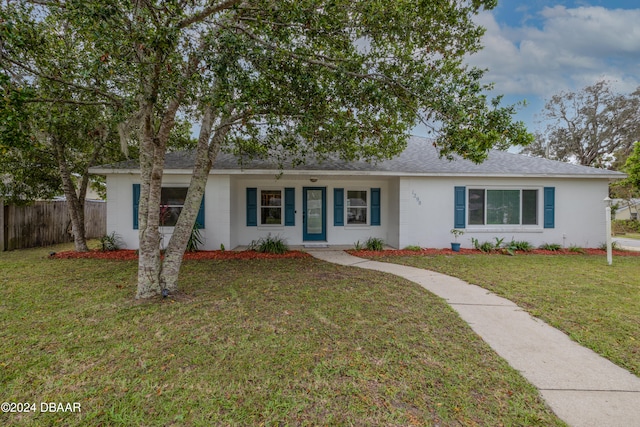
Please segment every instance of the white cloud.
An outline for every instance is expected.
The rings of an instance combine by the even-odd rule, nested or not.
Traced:
[[[544,8],[538,15],[540,26],[509,27],[498,23],[491,13],[481,13],[476,21],[487,29],[483,42],[485,49],[470,58],[470,64],[483,68],[489,68],[486,79],[496,83],[496,92],[517,95],[532,95],[546,98],[563,90],[576,90],[604,78],[617,82],[616,89],[622,92],[629,92],[640,86],[640,25],[640,10],[607,9],[600,7],[580,7],[571,9],[561,6]]]

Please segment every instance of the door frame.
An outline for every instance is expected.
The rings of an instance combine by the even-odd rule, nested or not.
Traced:
[[[326,187],[303,187],[302,191],[303,193],[303,212],[302,219],[303,225],[302,229],[303,235],[302,237],[303,241],[327,241],[327,206]],[[320,190],[322,195],[322,212],[321,216],[322,232],[319,234],[307,234],[307,220],[306,216],[307,208],[307,190]]]

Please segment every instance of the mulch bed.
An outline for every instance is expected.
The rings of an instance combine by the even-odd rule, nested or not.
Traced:
[[[450,249],[443,249],[425,248],[419,251],[407,250],[385,250],[381,251],[353,250],[346,250],[352,255],[362,257],[402,256],[410,256],[421,255],[425,256],[444,255],[476,255],[480,254],[491,255],[501,255],[507,253],[499,250],[490,252],[484,252],[474,249],[467,249],[461,248],[459,252],[455,252]],[[515,254],[520,255],[526,255],[530,254],[535,255],[601,255],[606,256],[606,251],[601,249],[591,248],[583,248],[584,253],[563,249],[556,251],[537,249],[529,251],[516,251]],[[612,252],[614,256],[640,256],[640,251],[625,251],[615,250]]]
[[[309,253],[298,251],[289,251],[282,255],[254,252],[256,251],[223,251],[218,250],[214,251],[208,251],[186,252],[183,259],[190,260],[208,260],[247,259],[270,259],[274,258],[278,259],[287,258],[303,258],[310,257]],[[68,251],[60,252],[50,255],[50,258],[61,259],[98,259],[121,260],[138,260],[138,255],[136,250],[121,250],[104,252],[97,250],[93,250],[88,252],[82,252]]]
[[[266,259],[299,258],[306,258],[312,256],[305,252],[294,250],[281,255],[264,253],[253,251],[217,251],[201,251],[185,253],[184,259],[191,260]],[[500,251],[495,251],[487,253],[474,249],[462,249],[458,252],[454,252],[450,249],[441,249],[425,248],[419,251],[405,250],[385,250],[381,251],[353,250],[347,250],[351,255],[363,257],[404,256],[412,256],[419,255],[423,256],[446,255],[472,255],[483,254],[488,255],[504,253]],[[138,260],[137,250],[121,250],[104,252],[97,250],[87,252],[64,251],[53,254],[49,258],[62,259],[79,259],[83,258],[94,259],[127,260]],[[553,251],[547,250],[535,249],[530,251],[517,251],[516,255],[526,255],[530,254],[543,255],[583,255],[578,252],[566,250]],[[627,251],[613,250],[613,256],[640,256],[640,251]],[[589,248],[583,250],[585,255],[606,255],[606,251],[601,249]]]

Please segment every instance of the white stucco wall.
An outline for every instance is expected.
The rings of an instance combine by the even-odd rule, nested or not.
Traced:
[[[310,182],[310,176],[283,176],[278,179],[273,175],[211,175],[205,191],[205,227],[202,231],[205,249],[214,250],[223,245],[228,249],[246,245],[269,234],[284,237],[289,245],[303,245],[302,213],[303,187],[326,187],[326,212],[327,242],[332,245],[352,245],[358,241],[362,242],[371,237],[381,238],[392,247],[403,248],[409,245],[440,248],[448,247],[453,239],[449,231],[454,227],[454,186],[506,189],[539,188],[539,226],[467,226],[465,234],[458,239],[463,247],[471,247],[471,238],[476,238],[481,242],[501,238],[527,241],[536,246],[545,243],[556,243],[566,246],[597,247],[605,240],[604,207],[602,201],[608,190],[608,180],[539,178],[535,179],[515,178],[508,179],[463,177],[380,177],[370,176],[352,177],[320,175],[315,183]],[[295,226],[246,226],[246,188],[271,189],[282,189],[295,187]],[[116,174],[107,176],[107,233],[116,232],[121,236],[127,248],[138,249],[138,230],[133,230],[133,203],[132,184],[140,182],[136,174]],[[334,226],[334,188],[362,189],[381,188],[381,226]],[[555,187],[555,229],[543,229],[542,192],[543,187]],[[188,186],[190,176],[165,174],[163,186]],[[169,239],[172,228],[167,228],[162,230]]]
[[[471,238],[476,238],[481,242],[504,238],[505,243],[512,240],[527,241],[536,246],[546,243],[557,243],[567,247],[573,245],[584,247],[596,247],[605,241],[604,205],[602,201],[608,193],[608,181],[589,179],[535,179],[513,178],[506,179],[476,178],[428,178],[400,178],[400,195],[399,248],[411,245],[440,248],[448,247],[453,240],[450,230],[454,227],[454,186],[483,187],[493,189],[539,189],[538,226],[471,226],[467,224],[464,235],[458,238],[463,247],[471,247]],[[542,192],[543,187],[555,187],[555,228],[543,229]],[[468,205],[466,212],[468,223]]]

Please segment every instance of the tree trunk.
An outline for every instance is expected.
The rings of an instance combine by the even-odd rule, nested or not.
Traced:
[[[72,226],[72,232],[74,240],[74,244],[76,252],[88,252],[89,250],[86,241],[84,214],[84,197],[78,197],[72,177],[69,169],[67,163],[63,144],[59,141],[53,138],[53,142],[56,152],[56,156],[60,173],[62,180],[65,195]],[[86,191],[86,187],[83,189]]]
[[[148,298],[162,293],[162,287],[160,281],[162,267],[161,258],[159,225],[162,181],[167,142],[175,122],[175,117],[181,101],[180,93],[168,106],[156,135],[153,127],[154,115],[152,102],[147,102],[143,105],[142,112],[143,119],[141,137],[140,163],[141,177],[139,208],[139,245],[138,284],[136,298]]]
[[[208,108],[203,118],[196,153],[196,159],[190,184],[183,209],[178,219],[165,253],[165,258],[162,264],[161,285],[166,292],[175,292],[178,288],[178,278],[184,253],[193,228],[205,189],[211,167],[216,158],[223,140],[230,128],[224,123],[216,132],[210,144],[209,143],[213,121],[213,112]]]
[[[159,210],[161,198],[161,191],[162,169],[164,165],[164,147],[160,148],[155,145],[151,121],[152,119],[151,108],[146,116],[143,126],[140,157],[141,180],[139,206],[139,245],[138,284],[136,298],[148,298],[161,293],[160,278],[161,261],[159,223]]]

